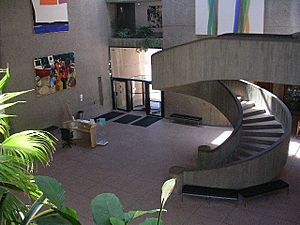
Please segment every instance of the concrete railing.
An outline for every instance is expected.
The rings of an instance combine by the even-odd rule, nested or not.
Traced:
[[[179,86],[206,80],[236,80],[243,79],[288,84],[300,84],[300,78],[299,74],[300,68],[300,38],[283,38],[283,36],[277,35],[267,36],[265,39],[262,34],[258,39],[257,35],[244,35],[242,36],[237,35],[230,37],[221,37],[207,38],[171,48],[155,54],[152,57],[152,62],[153,88],[163,90],[170,87]]]

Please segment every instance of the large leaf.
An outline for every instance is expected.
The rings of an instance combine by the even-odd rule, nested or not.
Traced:
[[[8,67],[4,76],[0,81],[0,90],[1,92],[3,88],[7,82],[10,78],[10,73]]]
[[[33,170],[34,166],[38,161],[44,164],[48,163],[52,157],[52,153],[56,150],[54,145],[56,140],[50,133],[43,131],[28,130],[18,133],[12,135],[3,141],[0,151],[0,154],[4,154],[14,156],[19,158],[22,162],[28,166],[28,170]]]
[[[124,214],[124,219],[126,223],[127,223],[137,218],[147,214],[151,214],[156,213],[160,211],[160,209],[153,209],[155,210],[143,211],[139,211],[141,210],[135,211],[130,211]],[[162,210],[165,211],[167,210]]]
[[[171,194],[174,189],[174,188],[176,184],[176,178],[173,178],[168,180],[163,184],[162,188],[161,199],[161,206],[164,207],[164,205],[167,200]]]
[[[71,223],[66,219],[58,215],[50,215],[52,216],[43,217],[36,219],[35,222],[37,225],[72,225],[72,223]]]
[[[125,222],[124,221],[114,217],[111,217],[110,220],[111,225],[125,225]]]
[[[16,92],[8,93],[4,93],[1,95],[0,96],[0,104],[1,104],[9,100],[18,96],[34,90],[33,88],[32,90],[24,91]]]
[[[58,182],[58,181],[51,177],[43,176],[36,176],[35,179],[35,181],[37,185],[43,193],[44,196],[59,210],[63,212],[66,212],[65,202],[66,198],[66,194],[63,185]]]
[[[110,220],[111,217],[114,217],[123,221],[124,215],[123,207],[119,199],[115,194],[109,193],[104,193],[97,196],[92,200],[91,205],[94,222],[98,225],[111,225]]]
[[[38,199],[37,199],[31,207],[27,214],[26,214],[24,219],[21,224],[22,225],[27,225],[31,223],[33,219],[36,215],[40,211],[44,204],[45,199],[46,199],[44,195],[43,195]]]
[[[66,208],[66,213],[60,211],[56,209],[50,209],[43,212],[39,214],[34,218],[34,222],[39,225],[46,225],[51,224],[55,225],[59,224],[66,225],[81,225],[81,223],[77,220],[77,216],[76,212],[72,209],[70,208]]]
[[[77,216],[77,215],[76,211],[68,207],[66,207],[64,212],[60,211],[61,210],[54,209],[59,215],[70,222],[70,224],[75,225],[80,225],[82,224],[78,221]]]
[[[0,135],[1,133],[3,137],[5,140],[8,136],[9,138],[9,124],[7,119],[5,118],[1,118],[1,113],[0,115]]]
[[[24,165],[13,157],[11,156],[0,155],[0,186],[4,186],[6,188],[10,188],[13,190],[20,190],[28,194],[32,197],[37,197],[41,194],[40,193],[37,186],[32,182],[33,180],[33,176],[25,171],[24,169]]]
[[[5,189],[0,187],[0,224],[13,224],[12,220],[18,223],[21,223],[22,218],[21,217],[21,213],[25,214],[27,210],[27,208],[22,201],[21,201],[11,193],[9,192]]]
[[[158,223],[158,219],[156,218],[148,218],[143,222],[139,224],[142,225],[164,225],[163,221],[161,219]]]
[[[81,224],[77,219],[77,215],[75,211],[75,210],[72,209],[67,207],[66,208],[65,212],[62,212],[55,208],[52,208],[44,211],[36,215],[33,219],[33,221],[39,224],[43,224],[44,221],[55,222],[55,221],[57,222],[61,220],[65,221],[66,224],[75,225],[81,225]],[[47,217],[48,218],[51,217],[48,221]],[[55,220],[58,219],[57,221]]]
[[[0,111],[4,109],[8,108],[15,105],[19,103],[26,103],[26,101],[18,101],[13,103],[1,104],[0,107]]]

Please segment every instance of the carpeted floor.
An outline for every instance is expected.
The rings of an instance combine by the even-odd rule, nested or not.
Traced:
[[[70,148],[61,149],[59,144],[50,167],[39,169],[38,173],[55,177],[64,185],[67,192],[67,203],[76,209],[83,225],[93,225],[90,207],[90,201],[97,195],[104,192],[113,192],[119,196],[126,210],[134,210],[139,209],[146,210],[159,208],[161,185],[168,177],[168,169],[175,165],[194,165],[197,154],[197,147],[202,144],[207,144],[212,146],[211,142],[222,133],[228,129],[224,128],[200,126],[196,127],[176,124],[164,119],[153,124],[146,129],[136,126],[127,126],[109,121],[103,131],[109,143],[106,147],[97,146],[94,150],[89,147],[89,139],[77,141],[77,145]],[[184,197],[183,202],[180,196],[172,195],[165,208],[169,211],[162,216],[166,225],[295,225],[299,224],[300,218],[300,152],[289,157],[287,165],[282,173],[281,178],[290,184],[290,191],[288,197],[285,192],[251,200],[248,202],[246,208],[242,202],[238,203],[219,201],[208,201],[204,199]],[[299,152],[300,145],[299,140],[293,140]],[[129,224],[137,225],[140,220]]]

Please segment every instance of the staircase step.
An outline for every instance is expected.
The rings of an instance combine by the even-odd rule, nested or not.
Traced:
[[[258,122],[269,121],[275,120],[275,117],[273,115],[265,114],[267,113],[259,115],[252,116],[245,118],[243,118],[243,124],[256,123]]]
[[[253,143],[245,142],[241,142],[240,144],[240,148],[242,149],[254,151],[259,152],[263,151],[271,146],[272,145],[261,144]]]
[[[242,139],[241,137],[242,142],[254,143],[261,144],[271,145],[276,142],[279,138],[280,137],[266,137],[250,136],[242,136]]]
[[[260,129],[281,129],[282,127],[282,126],[278,121],[274,120],[272,121],[266,121],[255,123],[246,124],[242,125],[243,130],[247,130]]]
[[[243,135],[241,136],[250,136],[267,137],[279,137],[283,135],[284,134],[284,130],[282,129],[264,129],[262,130],[259,129],[255,130],[243,130],[241,134]]]
[[[252,101],[242,101],[241,104],[243,110],[249,109],[255,107],[255,103]]]
[[[257,115],[260,115],[266,113],[265,109],[257,108],[251,108],[249,109],[243,110],[243,117],[246,118],[244,117],[249,117]]]

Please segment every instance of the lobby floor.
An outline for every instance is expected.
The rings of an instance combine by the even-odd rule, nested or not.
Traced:
[[[76,210],[83,225],[92,225],[93,223],[90,207],[91,200],[99,194],[106,192],[113,192],[120,198],[126,210],[145,210],[159,208],[161,186],[168,177],[168,168],[175,165],[194,165],[197,154],[197,146],[204,144],[209,144],[229,128],[179,125],[164,119],[147,128],[109,122],[104,129],[106,138],[110,143],[104,147],[97,146],[94,150],[90,148],[86,140],[76,141],[77,145],[70,148],[61,149],[61,142],[57,146],[57,151],[54,155],[54,159],[50,166],[45,168],[39,167],[38,174],[53,176],[64,185],[67,192],[67,203]],[[171,196],[165,207],[169,211],[162,216],[166,225],[255,225],[300,225],[300,141],[292,138],[291,155],[285,168],[282,172],[282,178],[290,184],[289,196],[284,192],[252,200],[248,202],[246,206],[241,202],[231,202],[215,200],[210,201],[198,198],[184,197],[182,202],[181,196],[175,195]],[[138,224],[142,220],[138,220],[129,224]]]

